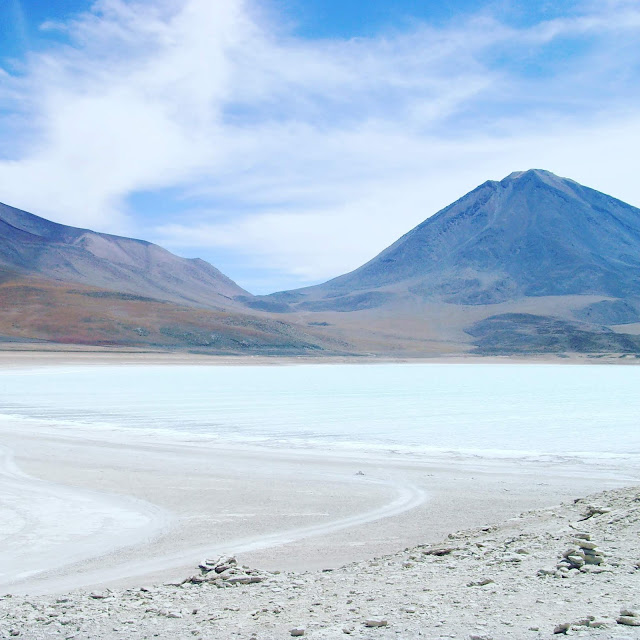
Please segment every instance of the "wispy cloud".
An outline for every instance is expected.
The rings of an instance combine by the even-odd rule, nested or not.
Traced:
[[[20,76],[0,75],[0,104],[16,126],[2,126],[5,161],[0,161],[0,199],[64,222],[154,238],[176,249],[216,260],[216,248],[242,256],[247,266],[244,287],[265,278],[251,277],[251,270],[272,269],[272,288],[319,280],[358,266],[409,228],[482,181],[535,165],[550,169],[640,204],[640,189],[630,175],[634,151],[632,141],[640,132],[637,36],[640,29],[640,9],[636,2],[585,3],[580,12],[518,29],[487,12],[439,28],[418,23],[409,31],[351,40],[306,40],[296,37],[253,4],[239,0],[158,0],[154,2],[103,0],[71,22],[46,26],[66,33],[68,44],[54,44],[44,53],[30,55]],[[129,205],[130,194],[172,188],[171,213],[139,212]]]

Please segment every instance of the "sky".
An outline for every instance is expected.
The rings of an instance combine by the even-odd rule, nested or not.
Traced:
[[[640,143],[640,0],[495,0],[107,0],[1,0],[0,5],[0,201],[64,224],[150,240],[182,256],[205,258],[252,293],[267,293],[321,282],[358,267],[416,225],[488,179],[498,180],[517,170],[544,168],[640,207],[637,151]]]

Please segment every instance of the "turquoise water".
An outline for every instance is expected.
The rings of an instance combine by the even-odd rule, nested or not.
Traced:
[[[616,453],[640,457],[640,367],[598,365],[444,364],[316,365],[288,366],[64,366],[0,372],[0,415],[40,420],[63,427],[139,429],[203,436],[223,442],[244,442],[293,447],[384,449],[412,452],[463,452],[481,455],[571,455],[608,456]]]

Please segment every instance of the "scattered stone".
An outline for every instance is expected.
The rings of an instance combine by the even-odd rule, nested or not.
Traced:
[[[576,544],[582,549],[594,550],[597,549],[597,545],[593,542],[582,539],[578,539],[574,540],[575,545]]]
[[[454,547],[442,547],[440,548],[436,548],[424,550],[421,552],[425,555],[429,555],[438,556],[438,557],[448,555],[452,553],[458,549]]]
[[[369,618],[364,621],[364,626],[373,628],[374,627],[385,627],[389,624],[386,619],[378,618]]]
[[[617,618],[617,623],[622,625],[631,626],[640,626],[640,618],[636,617],[628,616],[621,616]]]
[[[573,534],[575,538],[578,538],[582,540],[588,541],[592,540],[590,534],[582,532],[576,532]]]
[[[631,626],[640,626],[640,609],[630,608],[622,608],[620,611],[620,615],[617,619],[617,623],[622,625]]]
[[[605,619],[601,619],[595,618],[591,620],[590,621],[588,626],[594,628],[605,628],[609,625],[610,621]]]
[[[297,627],[290,630],[290,635],[295,637],[304,636],[305,634],[305,629],[301,627]]]
[[[610,513],[611,509],[593,505],[588,505],[586,509],[586,513],[583,517],[578,520],[580,521],[584,521],[589,519],[597,515],[605,514]]]
[[[522,562],[522,558],[521,556],[516,554],[506,556],[503,558],[503,562],[518,563]]]
[[[467,583],[466,586],[471,587],[479,586],[483,586],[494,583],[494,580],[487,578],[476,581],[472,581]]]

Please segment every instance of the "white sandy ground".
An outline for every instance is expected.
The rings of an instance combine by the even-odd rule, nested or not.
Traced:
[[[193,571],[177,583],[89,592],[79,591],[50,597],[0,596],[0,637],[39,640],[54,638],[99,640],[164,638],[178,640],[185,638],[267,640],[302,636],[314,639],[358,638],[367,640],[464,638],[469,640],[540,639],[568,635],[605,640],[633,640],[640,637],[640,489],[634,488],[615,490],[555,507],[527,512],[496,525],[450,534],[442,544],[414,546],[393,554],[346,565],[333,570],[300,573],[255,571],[238,565],[230,570],[257,583],[231,585],[214,572]],[[562,563],[563,554],[588,537],[605,563],[568,570]]]
[[[162,509],[135,499],[51,483],[27,476],[15,464],[11,452],[5,447],[0,447],[0,580],[0,585],[27,579],[41,572],[44,567],[54,568],[95,557],[122,546],[145,542],[150,534],[165,527],[170,518]]]
[[[615,624],[616,607],[637,605],[640,538],[634,491],[604,496],[627,520],[590,520],[611,558],[606,572],[563,579],[536,576],[537,569],[555,564],[570,536],[569,521],[577,519],[584,504],[555,511],[543,508],[591,493],[639,483],[640,471],[633,456],[587,461],[573,458],[492,460],[450,455],[434,457],[394,453],[365,454],[223,446],[204,439],[181,440],[156,434],[58,428],[27,420],[1,420],[0,429],[0,594],[11,591],[13,597],[0,597],[0,637],[47,638],[241,638],[263,640],[286,637],[293,626],[304,626],[306,637],[418,638],[550,638],[555,625],[589,615],[605,617],[605,627],[577,627],[568,633],[615,639],[640,637],[638,629]],[[142,592],[140,586],[183,581],[204,557],[236,552],[240,561],[263,571],[284,571],[258,584],[220,590],[212,585],[159,586]],[[439,542],[453,531],[475,529],[453,538],[459,550],[441,558],[424,554],[415,546]],[[42,366],[43,356],[31,354],[2,361],[3,366],[23,367]],[[367,615],[388,617],[388,627],[364,628]],[[114,354],[91,356],[94,365],[114,363]],[[530,552],[513,562],[514,539]],[[467,582],[488,577],[495,581],[482,587],[467,587]],[[112,589],[106,599],[91,599],[89,591]],[[68,355],[51,354],[51,365],[67,362]],[[512,519],[526,509],[543,509],[525,517]]]
[[[618,457],[599,465],[568,461],[485,460],[455,457],[430,458],[389,453],[385,455],[327,454],[310,450],[288,451],[215,445],[205,439],[181,440],[141,433],[55,428],[24,420],[0,422],[1,459],[0,592],[40,594],[101,585],[133,586],[143,581],[178,579],[205,555],[233,552],[260,568],[301,570],[331,567],[395,551],[411,545],[435,541],[459,528],[492,524],[526,509],[550,505],[561,500],[638,481],[638,469]]]

